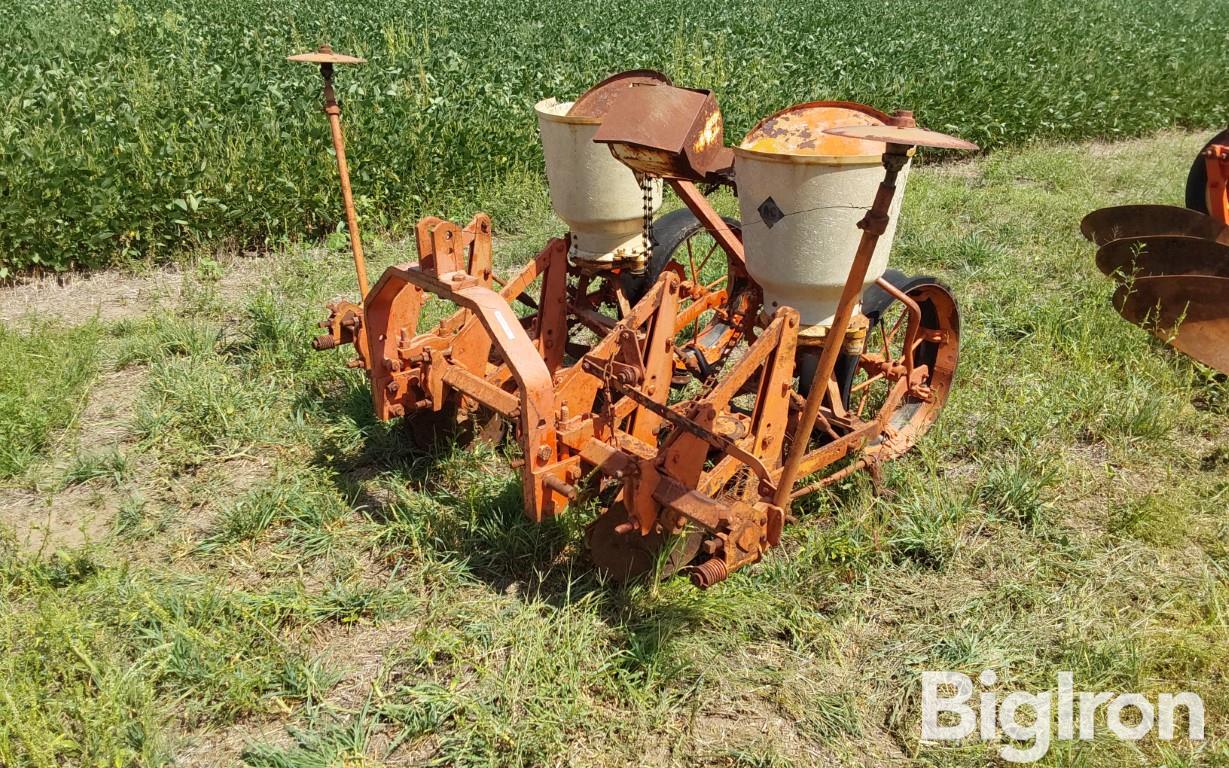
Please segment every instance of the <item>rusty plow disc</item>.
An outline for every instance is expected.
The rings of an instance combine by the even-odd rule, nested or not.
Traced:
[[[662,562],[658,575],[663,580],[673,575],[692,561],[698,554],[703,538],[703,532],[689,528],[678,536],[669,536],[659,531],[644,535],[634,530],[625,532],[618,529],[629,520],[623,504],[617,503],[591,523],[586,530],[585,535],[591,558],[597,570],[615,582],[625,583],[649,574]]]
[[[1148,330],[1161,339],[1198,361],[1225,373],[1229,373],[1229,277],[1212,277],[1201,275],[1170,275],[1139,278],[1119,286],[1113,298],[1114,306],[1125,319]]]
[[[1119,240],[1130,240],[1146,237],[1170,236],[1195,238],[1229,244],[1229,228],[1207,215],[1187,208],[1165,205],[1125,205],[1098,209],[1085,216],[1080,225],[1081,232],[1087,239],[1100,246]]]
[[[1229,246],[1215,241],[1185,236],[1152,236],[1114,240],[1103,245],[1097,250],[1096,261],[1098,269],[1106,275],[1120,274],[1124,276],[1151,277],[1184,275],[1218,277],[1229,277]]]

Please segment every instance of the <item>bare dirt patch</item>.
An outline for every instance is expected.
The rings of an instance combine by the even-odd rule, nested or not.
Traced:
[[[24,319],[53,319],[69,325],[78,325],[96,319],[105,323],[144,316],[157,307],[176,303],[183,293],[186,272],[172,265],[143,273],[116,271],[51,275],[0,288],[0,322],[11,324]],[[231,258],[222,264],[219,291],[224,299],[237,297],[261,281],[268,272],[266,257]]]
[[[371,693],[372,687],[378,680],[392,652],[399,646],[410,642],[413,635],[422,625],[418,619],[383,623],[379,626],[360,626],[341,631],[331,630],[318,649],[316,655],[324,660],[327,668],[340,671],[341,675],[329,693],[329,702],[343,709],[357,709]]]
[[[120,499],[114,488],[95,482],[61,488],[57,477],[50,488],[0,490],[0,516],[16,535],[18,546],[29,552],[50,554],[59,549],[78,547],[105,537],[113,527]],[[89,389],[86,403],[78,420],[77,429],[70,432],[57,452],[65,459],[56,462],[50,468],[61,475],[67,468],[66,462],[74,456],[95,454],[111,450],[120,451],[122,445],[131,439],[128,429],[132,409],[144,380],[144,370],[135,368],[109,372],[100,376]]]
[[[146,377],[145,368],[132,367],[105,373],[100,376],[89,389],[87,403],[80,416],[77,437],[78,450],[89,450],[104,446],[113,446],[131,439],[129,428],[133,409]]]
[[[254,744],[285,747],[290,746],[291,740],[282,719],[245,721],[217,730],[196,731],[182,736],[183,741],[175,756],[175,765],[185,768],[211,768],[215,766],[240,764],[245,751]]]
[[[4,519],[6,527],[13,531],[18,546],[25,551],[50,555],[58,550],[76,548],[101,539],[108,534],[119,506],[114,494],[80,485],[49,495],[21,490],[0,490],[0,514]]]

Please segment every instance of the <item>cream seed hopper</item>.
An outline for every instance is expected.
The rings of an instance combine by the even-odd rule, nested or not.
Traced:
[[[612,76],[588,91],[574,102],[548,98],[538,102],[536,109],[552,208],[568,226],[570,233],[569,258],[578,265],[598,269],[624,268],[643,269],[651,251],[650,234],[652,218],[663,202],[661,180],[637,174],[611,156],[607,148],[592,141],[610,104],[619,93],[638,84],[668,82],[663,74],[647,70],[636,70]]]
[[[794,307],[800,313],[803,337],[822,338],[835,313],[860,238],[859,221],[868,211],[882,177],[883,143],[823,133],[827,128],[883,125],[893,118],[865,105],[844,102],[820,101],[791,106],[759,122],[735,150],[735,170],[748,271],[763,289],[765,312],[770,313],[780,306]],[[899,174],[886,228],[879,239],[861,288],[866,289],[886,272],[908,170],[908,163]]]

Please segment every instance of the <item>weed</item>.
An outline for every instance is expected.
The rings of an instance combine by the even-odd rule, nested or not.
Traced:
[[[83,484],[96,479],[102,479],[114,486],[118,486],[129,472],[127,457],[115,447],[105,452],[78,454],[65,475],[64,482],[66,486]]]
[[[71,424],[79,413],[87,386],[96,374],[99,327],[93,323],[73,328],[39,325],[22,332],[0,325],[0,481],[19,475],[48,450],[53,433]]]

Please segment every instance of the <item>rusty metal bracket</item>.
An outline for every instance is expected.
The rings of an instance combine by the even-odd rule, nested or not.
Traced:
[[[668,406],[657,403],[634,387],[626,385],[612,377],[606,383],[613,389],[633,400],[637,405],[650,411],[671,424],[702,439],[711,446],[725,453],[746,465],[759,478],[764,489],[771,489],[763,495],[770,495],[775,489],[772,473],[759,458],[741,448],[735,441],[706,429],[695,422],[681,415]]]

